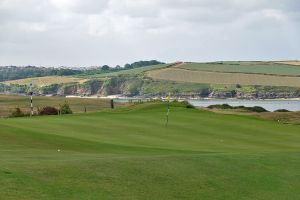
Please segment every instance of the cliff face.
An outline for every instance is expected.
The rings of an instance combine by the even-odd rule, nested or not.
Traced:
[[[77,83],[59,84],[55,84],[39,88],[34,88],[35,94],[46,95],[59,95],[64,96],[68,95],[87,96],[95,95],[100,96],[116,95],[120,94],[126,96],[139,96],[150,97],[164,96],[170,91],[174,97],[191,98],[228,98],[251,99],[265,99],[288,98],[300,98],[300,88],[274,87],[263,86],[251,87],[241,87],[243,86],[233,87],[215,88],[209,85],[204,87],[200,85],[198,86],[182,85],[181,83],[167,82],[154,82],[151,80],[140,77],[124,77],[115,77],[104,80],[90,80],[81,84]],[[28,92],[28,87],[27,89],[22,86],[4,86],[0,88],[0,92],[7,92],[24,94]]]

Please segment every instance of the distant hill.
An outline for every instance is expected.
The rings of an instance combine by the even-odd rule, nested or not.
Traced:
[[[129,70],[143,67],[147,66],[163,64],[165,63],[154,60],[148,61],[141,61],[135,62],[131,64],[125,64],[123,68],[119,66],[113,67],[106,65],[95,67],[76,69],[63,67],[57,68],[50,67],[52,68],[29,66],[24,67],[14,66],[0,66],[0,82],[11,80],[15,80],[27,78],[41,77],[50,76],[64,76],[79,75],[86,76],[98,74],[104,74],[113,72],[117,72],[125,70]]]
[[[270,99],[277,98],[300,98],[300,66],[275,62],[242,62],[238,61],[226,62],[197,63],[187,62],[179,62],[166,64],[156,61],[142,61],[131,64],[127,64],[122,68],[119,67],[113,68],[106,66],[86,70],[74,75],[57,77],[53,76],[41,78],[24,79],[0,83],[0,93],[28,93],[28,87],[26,84],[29,80],[35,84],[34,93],[42,95],[72,95],[87,96],[94,95],[99,96],[116,95],[131,96],[154,97],[164,96],[171,91],[173,96],[185,98],[196,97],[223,98]],[[154,65],[142,66],[154,63]]]
[[[280,86],[300,87],[300,66],[263,62],[220,62],[216,63],[181,63],[172,67],[165,69],[154,70],[147,73],[147,76],[154,79],[174,81],[178,82],[199,83],[231,85],[235,84],[246,85]]]

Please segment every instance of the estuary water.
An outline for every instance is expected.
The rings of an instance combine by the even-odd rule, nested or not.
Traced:
[[[300,100],[280,100],[282,99],[276,100],[249,100],[229,99],[199,99],[196,100],[192,99],[194,100],[189,100],[187,101],[196,107],[207,107],[211,105],[222,104],[228,104],[232,106],[244,106],[248,107],[259,106],[264,108],[269,111],[274,111],[280,109],[285,109],[291,111],[300,111]],[[136,101],[140,100],[145,101],[145,99],[137,99],[133,98],[131,99],[125,99],[119,98],[121,99],[115,99],[116,102],[128,102],[129,100]]]
[[[206,99],[204,100],[189,100],[189,102],[193,105],[197,107],[207,107],[211,105],[220,104],[228,104],[232,106],[244,106],[248,107],[259,106],[264,108],[269,111],[274,111],[280,109],[285,109],[291,111],[300,111],[300,100],[248,100],[228,99]]]

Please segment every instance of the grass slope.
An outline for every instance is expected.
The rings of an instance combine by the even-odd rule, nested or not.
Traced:
[[[50,199],[192,199],[279,199],[300,199],[300,173],[300,145],[300,127],[293,125],[284,125],[247,116],[224,115],[172,105],[169,126],[165,127],[166,104],[145,104],[129,109],[124,109],[111,112],[104,112],[66,116],[61,116],[8,119],[0,119],[0,199]]]
[[[79,75],[78,77],[94,79],[97,78],[101,78],[112,77],[122,75],[137,75],[145,72],[151,70],[159,69],[167,67],[170,64],[157,64],[159,65],[154,65],[142,67],[131,69],[118,71],[118,72],[105,73],[92,75]]]

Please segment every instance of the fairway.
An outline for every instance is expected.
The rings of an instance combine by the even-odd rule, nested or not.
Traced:
[[[165,127],[166,103],[148,103],[110,111],[63,116],[5,119],[0,119],[0,199],[14,200],[47,199],[114,199],[118,200],[149,199],[198,199],[205,200],[218,199],[222,200],[226,199],[265,200],[300,199],[300,125],[285,125],[248,116],[225,115],[194,109],[188,109],[178,104],[171,104],[169,127]]]

